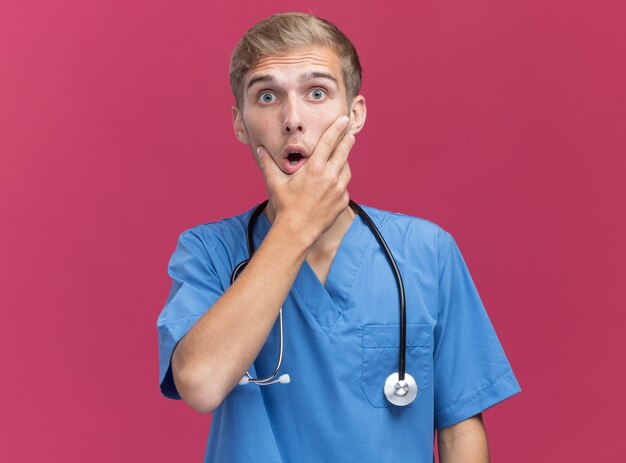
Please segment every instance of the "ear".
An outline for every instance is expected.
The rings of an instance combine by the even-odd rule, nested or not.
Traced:
[[[353,99],[350,110],[349,114],[350,120],[350,128],[349,133],[354,134],[360,132],[363,127],[365,123],[366,117],[366,106],[365,99],[362,95],[358,95]]]
[[[233,126],[236,137],[244,144],[249,144],[249,140],[243,120],[243,116],[241,110],[236,106],[232,106],[232,112]]]

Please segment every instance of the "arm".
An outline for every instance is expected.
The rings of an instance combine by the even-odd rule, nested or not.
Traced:
[[[172,357],[172,374],[177,389],[182,399],[195,410],[205,413],[215,409],[239,381],[257,356],[270,332],[280,309],[311,246],[329,228],[348,205],[347,185],[351,176],[346,158],[354,142],[353,136],[346,133],[347,122],[340,118],[324,133],[309,160],[297,173],[287,177],[277,166],[268,153],[260,149],[259,163],[265,177],[275,217],[269,233],[239,278],[192,327],[177,345]]]
[[[438,430],[438,444],[439,458],[441,463],[489,463],[489,451],[486,431],[482,419],[482,414],[477,415],[452,426]]]

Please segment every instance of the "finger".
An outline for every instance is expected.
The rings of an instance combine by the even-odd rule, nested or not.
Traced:
[[[335,149],[333,153],[328,161],[328,166],[337,170],[341,169],[344,164],[346,163],[351,150],[355,143],[355,139],[354,135],[350,134],[346,134],[342,139]]]
[[[348,126],[349,120],[348,116],[343,115],[336,119],[326,131],[321,136],[309,160],[309,162],[319,163],[321,165],[325,165],[335,149],[335,148],[340,141]]]
[[[279,174],[280,170],[271,156],[265,147],[259,146],[256,151],[257,151],[257,155],[258,163],[260,167],[265,178],[270,178],[275,176]]]
[[[340,171],[337,178],[337,182],[343,190],[346,190],[349,183],[351,179],[351,170],[348,162],[345,162]]]

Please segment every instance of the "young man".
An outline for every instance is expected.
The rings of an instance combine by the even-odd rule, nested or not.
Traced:
[[[231,60],[231,85],[236,101],[232,116],[236,137],[251,148],[265,179],[270,199],[262,213],[254,216],[252,210],[232,218],[191,228],[181,235],[168,269],[174,285],[158,321],[161,389],[167,397],[181,399],[200,412],[214,412],[205,461],[250,462],[395,461],[432,462],[434,428],[437,432],[441,462],[487,462],[489,457],[481,411],[521,391],[488,318],[461,255],[450,233],[425,220],[364,207],[389,247],[402,278],[406,305],[406,375],[388,376],[401,370],[398,360],[401,349],[400,292],[389,257],[358,209],[350,206],[347,189],[351,174],[347,158],[366,119],[366,100],[359,94],[361,70],[356,50],[343,33],[330,23],[306,14],[273,15],[250,29],[236,47]],[[255,254],[231,285],[233,270],[249,257],[247,229],[250,224]],[[282,358],[281,375],[277,384],[273,377],[279,352]],[[283,335],[276,319],[283,308]],[[251,380],[271,376],[264,386]]]

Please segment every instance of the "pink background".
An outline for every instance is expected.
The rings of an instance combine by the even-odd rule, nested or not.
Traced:
[[[276,11],[311,11],[336,23],[355,42],[362,60],[369,117],[351,157],[351,197],[365,204],[428,218],[450,231],[458,242],[524,392],[484,413],[494,462],[613,461],[623,439],[626,404],[624,363],[625,199],[626,108],[626,8],[623,1],[518,1],[486,0],[439,2],[342,2],[341,12],[329,1],[306,2],[164,1],[4,1],[0,5],[0,250],[2,375],[0,401],[0,460],[16,462],[201,461],[211,418],[159,395],[156,320],[170,287],[166,266],[180,232],[193,225],[242,212],[266,197],[264,185],[247,148],[237,142],[232,132],[227,71],[230,54],[237,40],[254,22]]]

